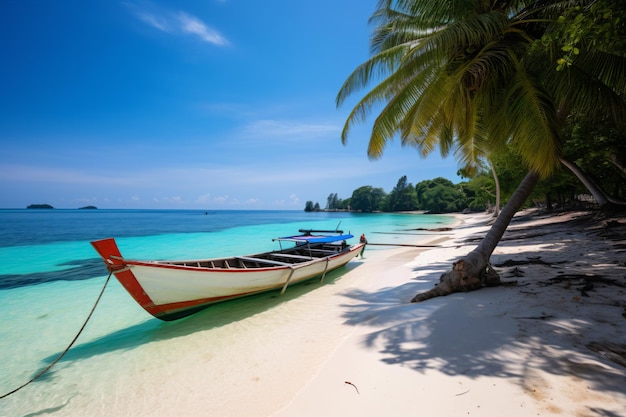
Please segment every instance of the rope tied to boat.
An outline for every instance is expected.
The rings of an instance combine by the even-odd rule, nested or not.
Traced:
[[[28,381],[20,386],[7,393],[0,396],[0,399],[3,399],[17,392],[39,378],[47,372],[57,363],[61,360],[74,344],[83,331],[93,314],[110,280],[111,276],[114,271],[109,268],[110,272],[91,310],[83,324],[78,332],[74,338],[61,354],[51,363]]]
[[[104,262],[107,269],[110,273],[120,272],[125,269],[128,269],[128,266],[125,264],[114,264],[109,260],[108,260]]]

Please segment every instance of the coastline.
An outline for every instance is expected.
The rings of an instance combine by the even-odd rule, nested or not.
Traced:
[[[0,414],[14,415],[34,398],[37,405],[30,413],[60,416],[107,415],[195,416],[203,415],[267,417],[419,415],[440,416],[576,416],[623,417],[626,406],[626,364],[620,365],[620,347],[626,352],[626,288],[609,282],[623,283],[626,274],[624,229],[585,219],[585,212],[550,215],[520,211],[491,258],[495,268],[506,282],[517,280],[517,284],[440,297],[416,305],[409,302],[416,293],[430,289],[455,260],[469,252],[489,228],[490,214],[455,214],[452,230],[410,236],[415,246],[370,249],[342,269],[329,275],[321,286],[316,282],[291,288],[282,296],[269,293],[211,307],[210,327],[202,314],[170,325],[141,316],[130,329],[112,334],[103,329],[103,338],[71,349],[72,360],[59,364],[52,384],[35,384],[0,403]],[[131,315],[136,308],[120,286],[114,283],[95,320],[114,321],[114,314]],[[598,277],[585,297],[579,276]],[[137,342],[133,328],[151,337]]]
[[[490,216],[483,214],[460,215],[454,236],[444,246],[421,252],[393,250],[362,269],[371,278],[366,286],[344,290],[340,316],[348,330],[342,342],[289,404],[274,413],[272,417],[358,415],[363,416],[404,415],[457,416],[463,415],[506,416],[623,416],[626,409],[626,363],[620,361],[626,351],[624,286],[598,283],[587,298],[580,295],[579,281],[557,279],[572,276],[602,276],[624,284],[625,262],[620,263],[620,239],[615,245],[587,230],[592,226],[570,225],[586,213],[543,216],[520,212],[491,258],[504,281],[517,281],[516,285],[485,288],[474,292],[437,298],[418,304],[407,303],[415,293],[429,289],[454,260],[470,251],[476,238],[485,234]]]

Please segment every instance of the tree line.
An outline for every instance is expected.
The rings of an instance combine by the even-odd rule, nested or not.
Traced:
[[[442,177],[421,181],[414,185],[404,176],[399,179],[395,187],[388,193],[382,188],[369,185],[355,189],[350,197],[341,199],[336,192],[329,195],[323,208],[318,202],[307,201],[304,210],[308,212],[325,210],[333,211],[388,212],[421,210],[431,213],[448,213],[466,210],[475,211],[495,211],[506,203],[526,174],[526,169],[514,151],[504,149],[490,158],[491,165],[484,164],[474,170],[460,169],[457,173],[466,180],[456,184]],[[614,128],[608,119],[603,122],[588,123],[581,121],[572,124],[568,129],[563,152],[596,183],[611,191],[611,195],[618,199],[626,200],[626,170],[623,165],[626,154],[626,137],[623,132]],[[597,204],[583,183],[567,169],[559,169],[548,178],[539,182],[526,202],[525,206],[538,206],[548,210],[560,208]]]
[[[453,184],[450,180],[440,177],[432,180],[422,181],[415,186],[407,181],[407,176],[402,176],[391,192],[387,193],[383,188],[370,186],[363,186],[353,191],[351,197],[344,199],[339,198],[338,194],[332,193],[328,196],[324,210],[319,204],[307,200],[304,211],[319,211],[323,210],[334,211],[381,212],[391,212],[421,210],[437,213],[445,213],[463,210],[467,205],[468,200],[459,185]]]

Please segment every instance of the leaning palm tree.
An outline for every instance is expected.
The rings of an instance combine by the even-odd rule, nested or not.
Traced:
[[[595,69],[589,66],[576,72],[578,58],[569,61],[568,75],[559,72],[551,52],[558,48],[558,38],[547,36],[562,12],[570,7],[592,2],[567,0],[474,0],[437,2],[430,0],[381,0],[371,20],[375,25],[371,45],[373,56],[354,70],[342,86],[336,104],[341,105],[348,96],[374,82],[378,82],[356,105],[347,118],[341,141],[346,142],[354,124],[365,120],[373,109],[381,109],[373,124],[368,149],[370,158],[380,158],[387,143],[397,137],[402,145],[416,147],[425,157],[437,149],[445,156],[454,151],[463,158],[471,160],[471,152],[477,149],[475,142],[488,143],[490,150],[506,146],[516,149],[529,171],[484,238],[474,250],[453,264],[453,270],[441,276],[440,284],[431,291],[415,296],[414,302],[460,290],[470,290],[499,283],[499,276],[489,267],[489,259],[515,213],[523,204],[540,178],[549,176],[559,165],[561,157],[561,132],[569,113],[585,111],[591,106],[623,110],[624,104],[616,91],[605,84],[619,78],[609,69],[620,60],[609,61],[607,53],[597,54],[603,65]],[[576,92],[582,96],[573,93],[571,81],[576,81]],[[581,58],[587,51],[578,51]],[[598,73],[606,74],[604,80]]]

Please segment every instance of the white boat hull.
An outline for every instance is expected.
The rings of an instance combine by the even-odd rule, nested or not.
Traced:
[[[288,286],[321,276],[344,265],[359,254],[363,249],[363,244],[351,246],[329,255],[292,264],[246,257],[232,259],[255,260],[268,263],[268,265],[257,265],[253,268],[239,267],[206,267],[201,265],[212,264],[210,260],[188,261],[183,264],[164,261],[136,261],[122,258],[114,239],[106,239],[91,243],[103,258],[109,269],[137,302],[152,315],[163,320],[174,320],[187,316],[205,308],[211,304],[271,290],[285,290]]]

